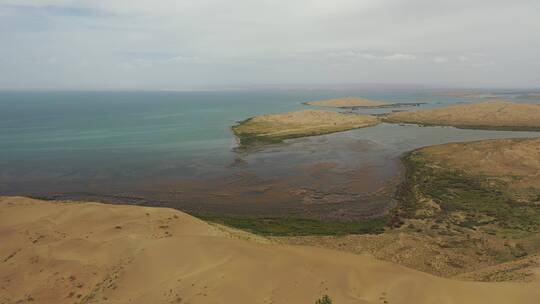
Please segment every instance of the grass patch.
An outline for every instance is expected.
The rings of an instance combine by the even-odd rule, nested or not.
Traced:
[[[52,195],[48,196],[44,195],[27,195],[27,197],[38,200],[49,201],[57,201],[61,198],[57,195]]]
[[[212,222],[251,232],[257,234],[267,236],[297,236],[320,235],[336,235],[359,234],[367,234],[382,233],[388,221],[386,217],[380,218],[360,220],[358,221],[325,221],[314,219],[287,217],[244,217],[205,215],[198,217],[206,221]]]
[[[279,138],[276,138],[258,135],[247,133],[236,133],[235,131],[235,134],[239,140],[241,146],[254,146],[268,144],[272,144],[281,143],[283,140]]]
[[[240,131],[242,125],[249,123],[253,118],[249,118],[239,122],[231,128],[234,134],[239,140],[241,146],[254,146],[258,145],[278,143],[282,142],[282,139],[265,136]]]

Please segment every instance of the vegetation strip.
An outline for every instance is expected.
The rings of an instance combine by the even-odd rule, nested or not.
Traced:
[[[212,222],[251,232],[257,234],[265,236],[296,236],[319,235],[337,235],[382,233],[387,225],[388,220],[386,217],[353,221],[326,221],[314,219],[291,217],[241,217],[210,215],[197,216],[206,221]]]

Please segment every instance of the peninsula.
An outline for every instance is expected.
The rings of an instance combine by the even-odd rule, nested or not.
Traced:
[[[304,110],[300,111],[278,114],[272,114],[253,117],[245,120],[232,127],[234,133],[240,141],[241,146],[251,146],[259,144],[278,143],[286,139],[326,134],[338,132],[377,125],[381,121],[377,117],[369,115],[348,114],[329,111],[313,110]]]
[[[431,125],[452,126],[460,128],[473,129],[523,130],[540,131],[540,104],[516,103],[504,100],[496,99],[483,102],[453,105],[441,108],[412,111],[394,112],[386,116],[384,122],[399,123],[409,123],[425,125]]]
[[[302,103],[309,106],[328,107],[349,109],[364,108],[389,108],[411,106],[417,106],[423,103],[389,103],[384,101],[372,100],[364,98],[356,97],[342,97],[344,98],[339,98],[316,101],[306,102]]]

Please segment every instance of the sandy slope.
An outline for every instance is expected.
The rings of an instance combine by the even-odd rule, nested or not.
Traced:
[[[389,103],[381,101],[367,99],[363,98],[355,97],[346,97],[342,98],[339,98],[308,102],[304,103],[307,105],[326,107],[378,107],[385,106],[389,105]]]
[[[540,130],[540,104],[531,104],[515,103],[502,100],[490,100],[485,102],[454,105],[442,108],[424,110],[400,112],[391,113],[386,120],[390,122],[413,123],[432,125],[447,125],[468,128],[492,128],[525,129],[533,129]]]
[[[222,231],[180,212],[168,209],[110,205],[47,202],[23,198],[1,198],[0,206],[0,303],[230,303],[312,303],[322,294],[327,293],[332,296],[337,304],[356,303],[537,303],[540,296],[540,282],[526,283],[477,283],[453,281],[439,278],[369,257],[315,248],[263,244],[232,238]]]

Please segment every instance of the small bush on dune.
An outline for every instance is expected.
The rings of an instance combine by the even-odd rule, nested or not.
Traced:
[[[324,296],[316,301],[315,304],[331,304],[333,303],[331,299],[328,295],[324,295]]]

